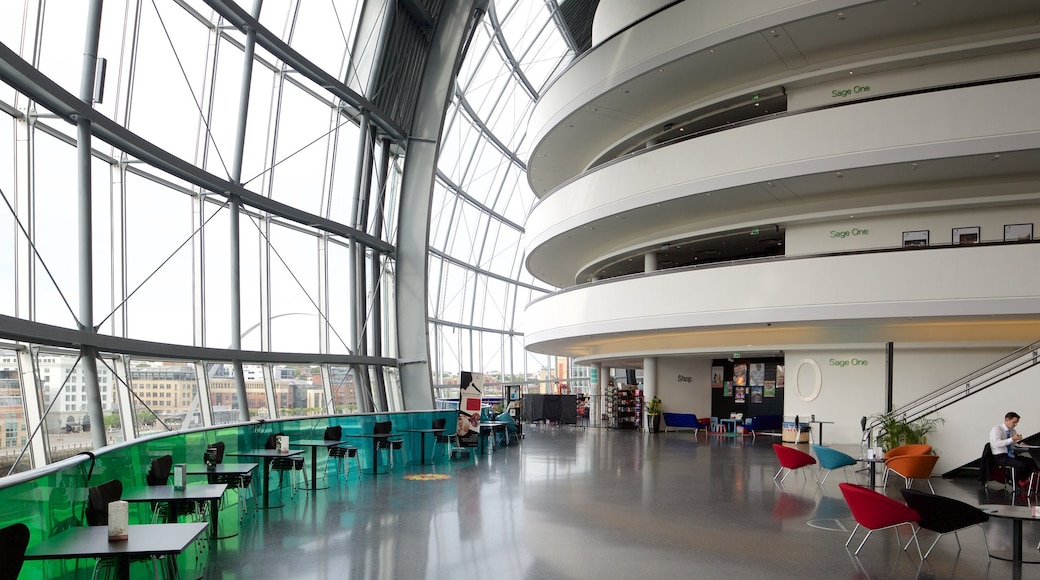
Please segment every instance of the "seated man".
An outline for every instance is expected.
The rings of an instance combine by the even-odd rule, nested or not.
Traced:
[[[1015,428],[1019,422],[1020,416],[1014,412],[1008,412],[1005,416],[1004,422],[994,427],[990,434],[990,444],[993,455],[994,464],[1000,466],[1010,466],[1014,468],[1016,477],[1020,488],[1028,488],[1032,474],[1037,471],[1037,466],[1034,460],[1029,456],[1014,450],[1014,445],[1019,443],[1024,437],[1017,433]]]

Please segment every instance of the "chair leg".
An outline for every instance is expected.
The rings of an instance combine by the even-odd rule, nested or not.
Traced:
[[[846,548],[849,545],[856,533],[860,527],[860,524],[857,523],[845,544]]]

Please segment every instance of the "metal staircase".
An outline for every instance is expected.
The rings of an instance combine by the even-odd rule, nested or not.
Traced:
[[[1024,432],[1029,433],[1040,433],[1040,410],[1040,390],[1040,340],[1021,348],[973,372],[893,410],[894,414],[910,422],[924,417],[943,418],[946,422],[938,432],[929,436],[929,442],[943,458],[934,472],[942,474],[979,459],[981,448],[988,439],[989,428],[1001,421],[1006,411],[1022,409]],[[874,420],[864,424],[863,446],[869,446],[880,426],[880,421]]]

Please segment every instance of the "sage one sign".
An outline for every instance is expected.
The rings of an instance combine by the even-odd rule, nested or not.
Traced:
[[[828,362],[829,366],[841,368],[853,366],[868,366],[868,360],[856,358],[846,359],[840,359],[830,358]]]
[[[857,85],[855,86],[832,90],[831,97],[834,98],[845,98],[854,95],[860,95],[870,92],[870,85]]]
[[[851,237],[869,235],[869,230],[865,228],[853,228],[849,230],[831,230],[829,236],[830,238],[837,239],[843,239]]]

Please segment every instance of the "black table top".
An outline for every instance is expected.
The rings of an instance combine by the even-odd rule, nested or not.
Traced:
[[[209,524],[203,522],[191,523],[145,524],[129,526],[128,540],[122,541],[108,541],[108,526],[95,526],[71,528],[53,537],[29,547],[25,554],[25,560],[77,558],[90,558],[110,556],[144,556],[180,553],[205,530]]]
[[[293,450],[291,449],[287,452],[282,452],[276,449],[259,449],[251,451],[242,451],[225,454],[228,456],[255,457],[267,458],[290,457],[302,454],[304,450]]]
[[[223,463],[215,465],[213,469],[208,468],[203,464],[187,464],[186,469],[186,475],[207,475],[211,474],[234,475],[243,475],[251,472],[259,465],[256,463]]]
[[[122,500],[129,502],[184,500],[200,500],[220,498],[226,490],[228,484],[194,484],[188,485],[182,490],[176,490],[172,485],[150,486],[124,489],[121,496]]]

